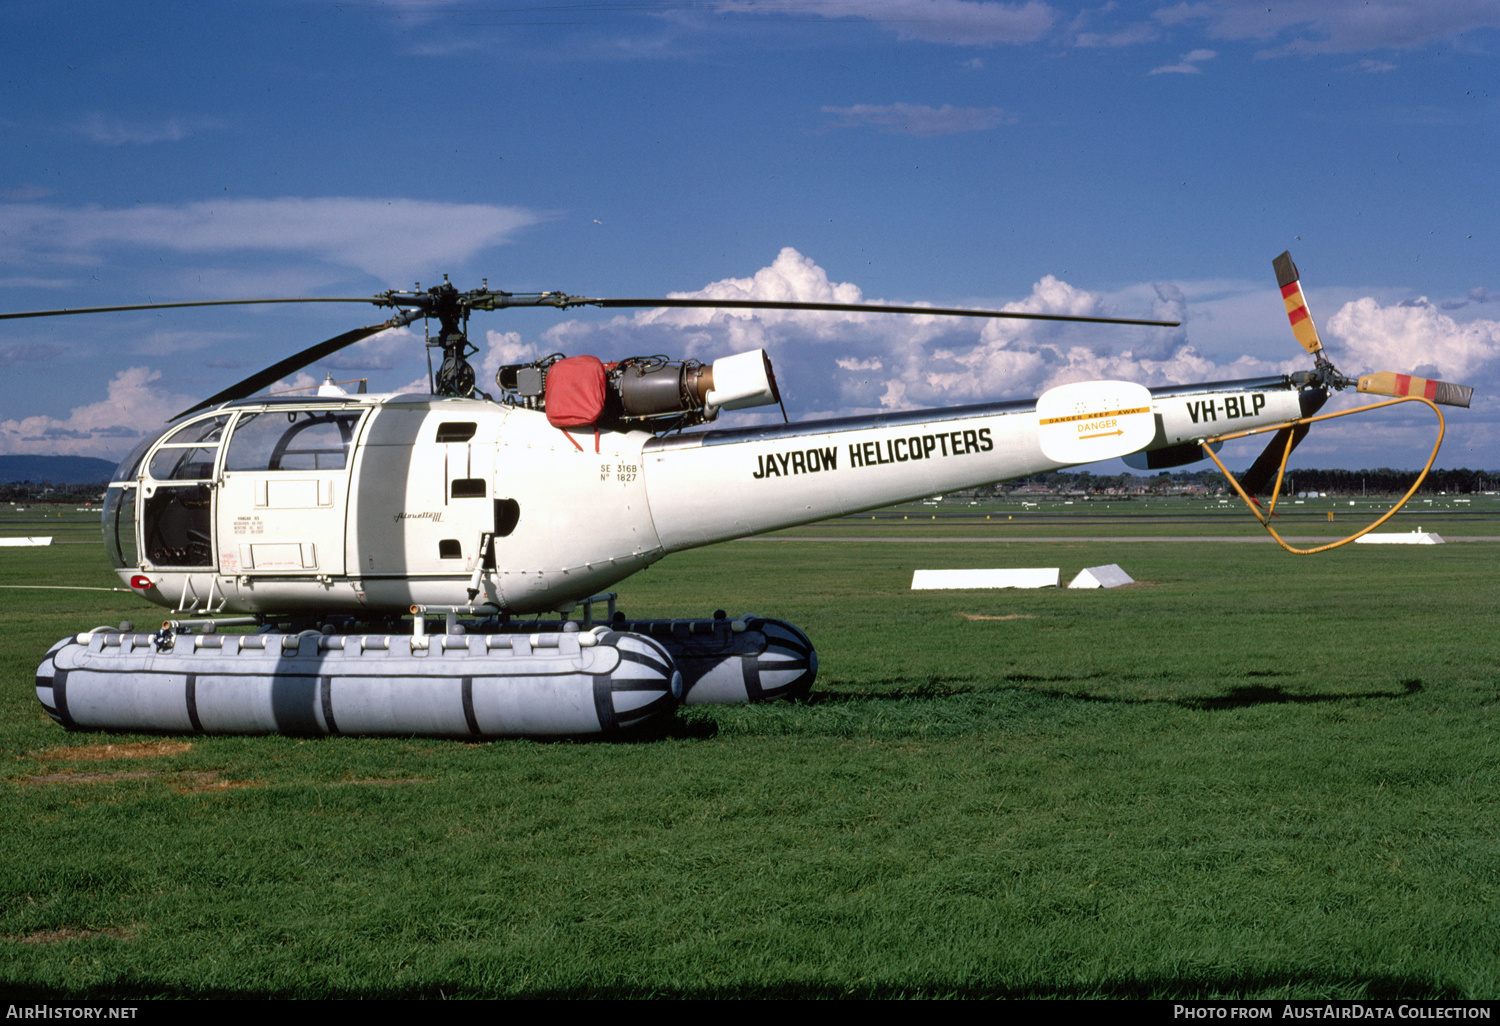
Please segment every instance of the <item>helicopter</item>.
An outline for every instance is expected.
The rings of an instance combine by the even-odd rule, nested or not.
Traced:
[[[471,314],[521,307],[776,309],[1176,326],[1176,322],[924,306],[687,298],[601,299],[556,292],[461,291],[452,284],[365,297],[220,300],[0,314],[0,319],[245,303],[354,302],[394,309],[393,317],[313,345],[195,404],[125,457],[107,490],[102,523],[107,553],[119,577],[143,599],[173,611],[156,633],[104,627],[59,641],[38,668],[37,695],[50,716],[70,728],[468,736],[615,734],[658,720],[678,704],[805,697],[817,674],[817,652],[803,631],[781,620],[716,613],[703,619],[628,621],[604,590],[674,552],[1041,472],[1119,457],[1137,469],[1163,469],[1211,458],[1224,439],[1276,432],[1243,478],[1224,473],[1268,529],[1288,456],[1318,419],[1331,392],[1351,387],[1399,402],[1468,406],[1472,388],[1389,372],[1348,379],[1333,366],[1321,344],[1289,253],[1273,261],[1292,329],[1315,365],[1294,374],[1151,388],[1123,380],[1061,384],[1032,399],[788,423],[770,357],[758,348],[705,362],[656,355],[612,360],[559,354],[498,368],[493,396],[477,388],[466,327]],[[265,387],[357,341],[423,317],[437,320],[430,394],[349,394],[330,384],[311,396],[258,396]],[[780,404],[784,423],[721,427],[720,414]],[[1268,511],[1254,497],[1276,481]],[[221,633],[224,626],[256,626],[256,634]],[[427,634],[427,617],[443,617],[440,633]],[[604,622],[593,622],[596,603],[609,603]]]

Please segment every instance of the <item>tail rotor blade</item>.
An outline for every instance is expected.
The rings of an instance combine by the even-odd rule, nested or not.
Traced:
[[[1268,490],[1271,481],[1280,467],[1283,455],[1286,451],[1287,440],[1290,435],[1292,450],[1304,439],[1311,427],[1306,424],[1280,428],[1246,473],[1239,477],[1239,482],[1246,494],[1252,497]]]
[[[1378,372],[1359,377],[1357,388],[1359,392],[1364,393],[1397,397],[1412,396],[1423,397],[1436,403],[1468,408],[1471,400],[1473,387],[1392,372]]]
[[[174,420],[217,404],[248,397],[255,394],[276,381],[344,348],[392,326],[391,321],[355,329],[308,348],[244,379],[171,418]]]
[[[1284,252],[1273,260],[1273,265],[1294,336],[1308,353],[1315,355],[1322,351],[1323,347],[1316,328],[1308,309],[1305,296],[1300,285],[1299,274],[1288,252]]]

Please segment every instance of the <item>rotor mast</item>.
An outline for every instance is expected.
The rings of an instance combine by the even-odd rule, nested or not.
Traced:
[[[482,289],[460,292],[450,281],[445,273],[443,283],[423,291],[407,292],[392,290],[368,300],[378,305],[402,309],[409,319],[420,316],[437,318],[439,325],[437,335],[427,342],[428,348],[441,350],[441,363],[433,378],[434,391],[438,396],[467,397],[473,394],[476,377],[468,358],[479,351],[469,342],[466,331],[471,310],[491,311],[512,307],[535,307],[548,306],[560,309],[581,305],[603,305],[604,301],[557,292],[518,294],[489,290],[485,279]]]

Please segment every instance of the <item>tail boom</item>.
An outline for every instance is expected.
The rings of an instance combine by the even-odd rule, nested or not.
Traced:
[[[1047,457],[1039,436],[1038,399],[689,434],[651,440],[643,451],[644,476],[652,517],[665,551],[670,552],[891,505],[928,496],[1078,465]],[[1282,423],[1305,415],[1301,393],[1285,378],[1275,377],[1152,390],[1151,406],[1156,425],[1155,437],[1139,449],[1156,449],[1236,430]],[[1124,454],[1102,451],[1096,460]]]

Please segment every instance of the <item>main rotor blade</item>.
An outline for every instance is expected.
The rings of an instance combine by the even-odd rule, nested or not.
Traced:
[[[253,305],[299,303],[348,303],[353,302],[377,305],[389,305],[380,297],[286,297],[280,298],[242,299],[154,303],[82,308],[67,308],[33,311],[0,313],[0,319],[12,319],[127,311],[238,305]]]
[[[217,404],[251,396],[290,373],[295,372],[335,352],[392,326],[391,321],[355,329],[308,348],[254,374],[169,419],[175,420]]]
[[[612,308],[772,309],[830,312],[884,313],[1131,325],[1158,327],[1177,327],[1182,322],[1141,319],[882,304],[855,304],[754,300],[678,298],[636,298],[602,299],[556,293],[519,295],[482,290],[453,296],[458,307],[485,310],[525,306],[550,306],[561,309],[584,305]],[[430,294],[394,292],[368,297],[290,297],[154,303],[0,313],[0,320],[97,313],[201,307],[303,303],[362,303],[378,306],[413,307],[430,314],[438,301]]]
[[[572,305],[594,305],[604,308],[653,308],[760,309],[868,313],[887,313],[1093,323],[1169,327],[1179,326],[1181,322],[1138,319],[971,309],[897,305],[685,298],[670,298],[588,299],[578,298]]]
[[[1274,436],[1249,469],[1238,480],[1246,494],[1252,497],[1268,490],[1271,479],[1280,467],[1288,436],[1292,438],[1291,444],[1293,451],[1311,429],[1309,424],[1301,424],[1294,427],[1282,427]]]
[[[1393,372],[1378,372],[1361,376],[1358,381],[1357,392],[1397,397],[1408,396],[1418,396],[1426,398],[1436,403],[1469,408],[1473,390],[1472,386],[1467,386],[1409,375],[1397,374]]]

